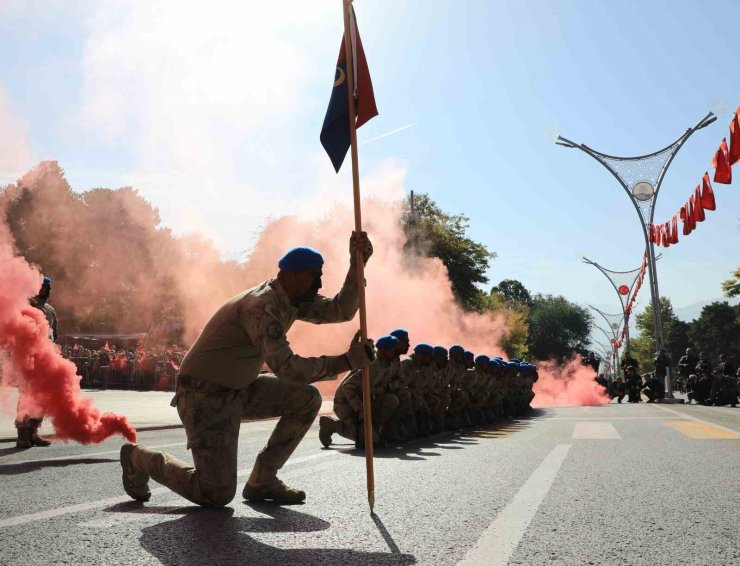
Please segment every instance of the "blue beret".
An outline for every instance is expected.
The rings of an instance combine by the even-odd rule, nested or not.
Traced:
[[[279,269],[285,271],[302,271],[314,269],[323,266],[324,262],[323,258],[319,252],[309,247],[297,247],[290,250],[279,260],[278,265]]]
[[[395,348],[398,344],[398,340],[395,336],[387,335],[379,338],[375,343],[378,350],[391,350]]]
[[[474,353],[471,351],[467,351],[467,349],[464,353],[464,358],[467,359],[474,359]]]
[[[515,358],[511,358],[511,362],[521,363],[521,361],[519,359]]]
[[[465,351],[464,349],[461,345],[455,344],[448,349],[451,354],[456,353],[463,353],[463,355]]]
[[[400,340],[405,339],[407,340],[409,337],[408,331],[406,329],[402,328],[397,328],[390,332],[390,335],[395,337]]]
[[[46,286],[51,287],[52,285],[52,280],[50,277],[46,276],[44,276],[42,286]]]
[[[478,355],[474,360],[476,364],[481,363],[489,363],[490,359],[488,356],[484,355]]]
[[[414,348],[414,353],[422,355],[433,355],[433,350],[432,346],[426,343],[418,343]]]
[[[497,356],[491,359],[499,360],[502,360],[503,358],[501,356]]]
[[[446,348],[442,346],[434,346],[433,351],[434,354],[447,356],[448,352]]]
[[[512,368],[517,369],[519,368],[519,364],[517,362],[511,361],[507,363],[507,367],[511,369]]]
[[[498,367],[498,360],[492,359],[490,359],[489,362],[489,367]]]

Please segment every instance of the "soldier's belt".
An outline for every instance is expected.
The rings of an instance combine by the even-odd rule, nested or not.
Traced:
[[[187,375],[179,374],[177,378],[177,383],[178,387],[182,387],[190,389],[206,390],[216,392],[233,392],[234,390],[206,381]]]

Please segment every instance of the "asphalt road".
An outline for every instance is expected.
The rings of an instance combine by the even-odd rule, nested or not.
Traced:
[[[9,444],[0,444],[0,564],[164,564],[168,565],[259,564],[343,565],[348,564],[525,564],[736,565],[740,563],[740,409],[616,404],[603,407],[536,410],[531,417],[484,430],[447,435],[376,454],[376,517],[367,512],[364,456],[346,443],[322,450],[314,426],[280,476],[308,493],[307,503],[300,506],[249,505],[238,496],[227,509],[204,510],[163,489],[155,490],[151,501],[143,505],[127,499],[120,486],[119,439],[95,446],[55,443],[52,447],[18,451]],[[242,425],[240,448],[240,480],[244,482],[254,458],[275,422],[265,421]],[[183,430],[141,432],[139,441],[188,460]]]

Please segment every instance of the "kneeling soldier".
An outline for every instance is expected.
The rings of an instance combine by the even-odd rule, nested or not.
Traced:
[[[305,500],[305,492],[287,486],[277,478],[277,474],[310,428],[321,406],[321,393],[310,383],[351,370],[368,366],[374,357],[372,343],[356,336],[346,354],[337,356],[301,357],[291,350],[286,333],[297,319],[317,324],[350,321],[358,310],[358,286],[355,262],[359,252],[365,262],[372,255],[372,247],[365,233],[351,235],[350,244],[350,267],[342,289],[334,298],[320,296],[323,257],[311,248],[295,248],[280,258],[278,276],[235,296],[218,309],[208,322],[182,362],[173,404],[182,420],[193,457],[193,466],[170,455],[127,443],[120,449],[124,489],[134,500],[145,501],[150,498],[149,477],[194,503],[206,506],[224,506],[234,498],[237,485],[237,448],[241,419],[280,417],[267,445],[260,453],[243,491],[243,498],[252,501],[272,501],[276,503],[296,503]],[[274,374],[259,373],[265,361]]]

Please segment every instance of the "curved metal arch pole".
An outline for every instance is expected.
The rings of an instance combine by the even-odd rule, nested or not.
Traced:
[[[611,350],[612,366],[615,370],[615,375],[617,375],[618,361],[618,355],[616,346],[612,344]],[[596,324],[592,325],[598,329],[604,334],[607,339],[607,342],[611,344],[612,339],[617,340],[616,335],[609,336],[609,335],[603,328]],[[607,326],[611,329],[611,326],[608,324]]]
[[[623,298],[613,280],[607,274],[605,269],[597,263],[583,256],[582,259],[585,263],[592,265],[598,269],[607,279],[615,291],[620,301],[624,315],[624,324],[626,328],[625,335],[625,354],[629,354],[630,350],[629,320],[630,315],[625,312],[626,306]],[[627,297],[629,297],[639,276],[639,274],[632,282],[630,286],[630,292]],[[623,272],[612,271],[612,273],[628,273],[641,270],[639,269]],[[659,260],[663,255],[659,254],[655,257],[655,261]]]
[[[600,153],[583,144],[578,144],[559,135],[556,144],[571,148],[577,148],[588,154],[608,170],[617,180],[626,192],[636,211],[642,227],[648,256],[647,260],[649,280],[651,290],[652,310],[656,347],[660,349],[664,348],[664,341],[659,290],[655,262],[655,255],[654,244],[650,241],[648,230],[637,203],[626,184],[618,174],[598,156],[627,161],[651,157],[659,154],[676,145],[659,173],[652,199],[649,219],[651,224],[654,218],[655,206],[661,185],[668,168],[677,153],[692,134],[714,122],[717,118],[711,111],[692,127],[688,129],[672,143],[657,151],[643,156],[629,157],[618,157]],[[670,369],[666,378],[666,395],[669,399],[673,397]]]

